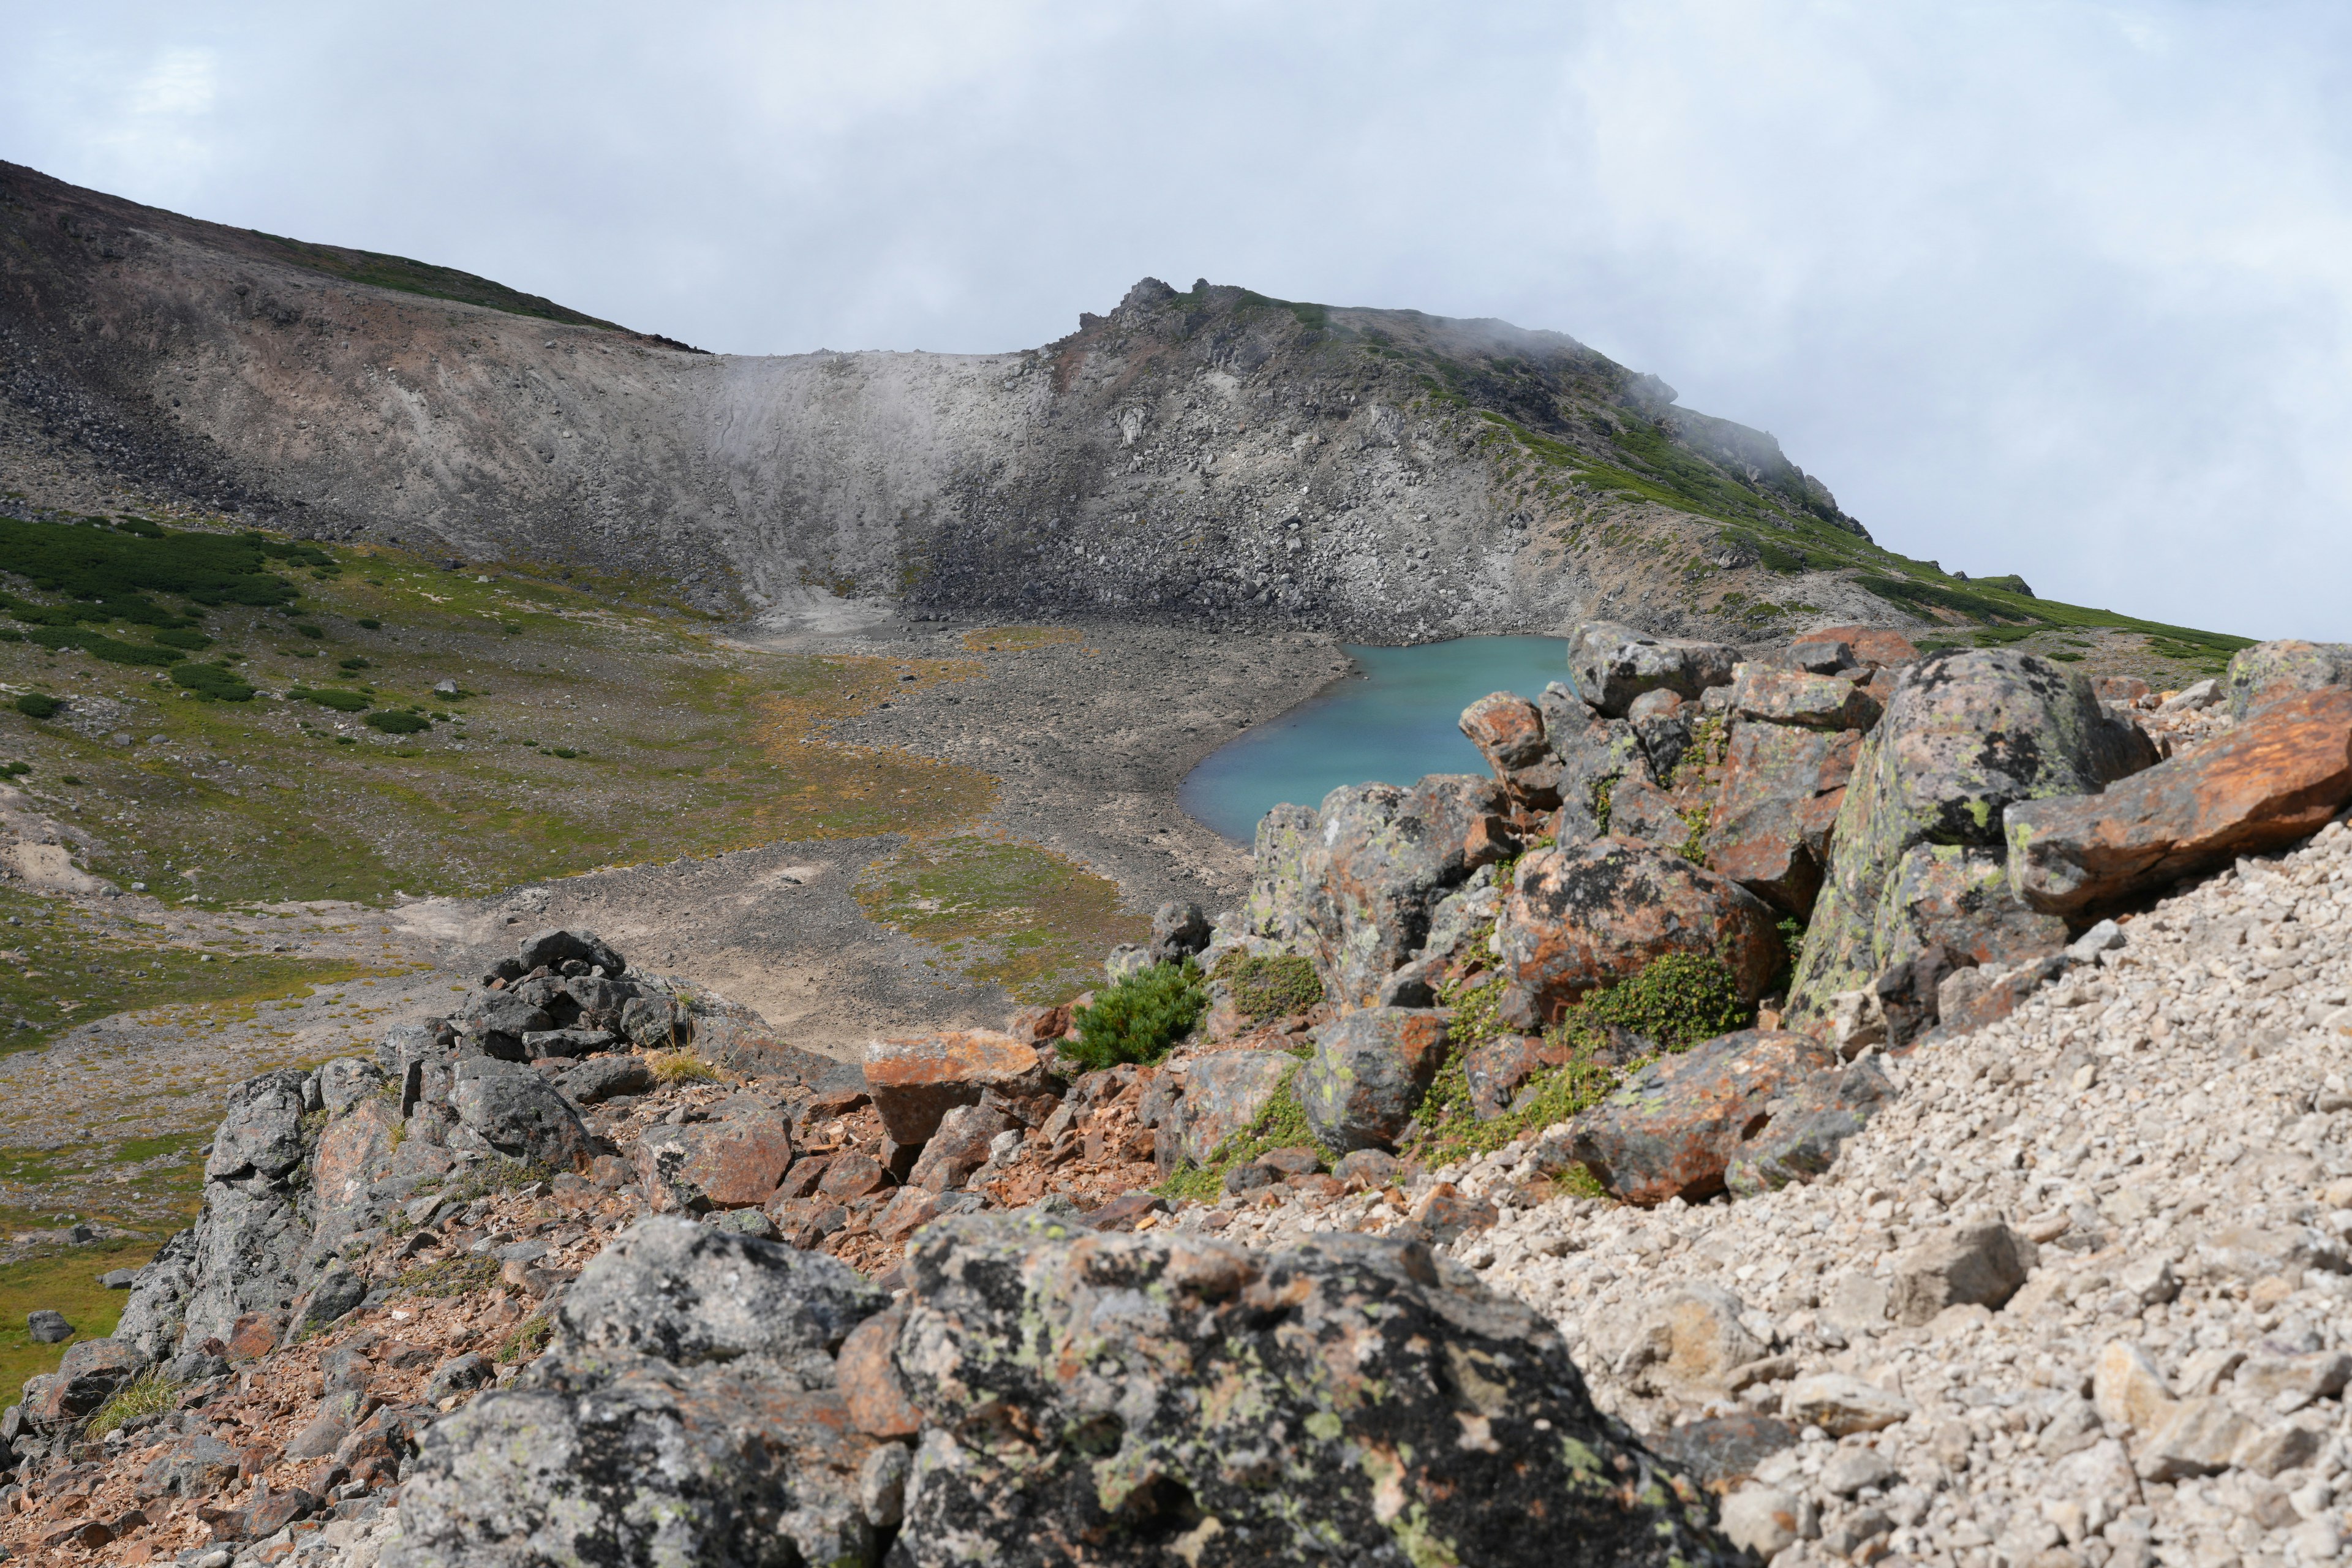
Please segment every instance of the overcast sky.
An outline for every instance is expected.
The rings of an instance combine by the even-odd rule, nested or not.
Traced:
[[[1533,5],[955,4],[220,5],[0,1],[0,157],[192,216],[457,265],[632,326],[736,353],[863,348],[1008,350],[1058,338],[1142,276],[1239,283],[1278,297],[1491,317],[1564,331],[1676,386],[1685,405],[1768,428],[1888,546],[1978,574],[2019,571],[2043,595],[2248,635],[2352,638],[2352,7],[2334,4],[1793,4],[1765,0],[1553,0]]]

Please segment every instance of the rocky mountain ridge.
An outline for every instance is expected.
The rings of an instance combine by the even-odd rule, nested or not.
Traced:
[[[127,478],[316,537],[389,539],[478,562],[513,561],[671,578],[704,606],[790,625],[833,626],[890,614],[1109,612],[1213,626],[1290,626],[1381,642],[1560,626],[1595,614],[1745,641],[1803,618],[2043,625],[2123,624],[2115,616],[2041,605],[2014,580],[1968,583],[1885,552],[1764,433],[1677,407],[1671,389],[1559,333],[1387,310],[1291,303],[1204,281],[1183,292],[1150,279],[1064,340],[1019,353],[711,355],[611,326],[447,269],[253,235],[144,208],[8,165],[0,168],[0,344],[8,440],[32,458],[77,449]]]

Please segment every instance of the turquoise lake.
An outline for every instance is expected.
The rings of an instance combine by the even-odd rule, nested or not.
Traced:
[[[1339,785],[1379,781],[1406,785],[1431,773],[1489,773],[1486,762],[1460,733],[1457,719],[1467,705],[1492,691],[1509,690],[1535,699],[1548,683],[1568,679],[1565,640],[1540,637],[1484,637],[1404,647],[1348,647],[1359,670],[1273,721],[1255,727],[1204,760],[1180,785],[1180,801],[1191,815],[1229,838],[1250,843],[1260,817],[1275,804],[1292,802],[1313,806]]]

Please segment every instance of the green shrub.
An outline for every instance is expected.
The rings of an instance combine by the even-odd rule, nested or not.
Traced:
[[[381,710],[367,714],[363,721],[371,727],[388,733],[408,734],[429,729],[430,721],[418,714],[402,710]]]
[[[323,628],[312,623],[299,623],[294,628],[298,634],[307,638],[319,639],[323,637],[325,634]]]
[[[297,687],[288,694],[294,700],[308,701],[340,712],[355,713],[363,711],[371,706],[368,699],[360,693],[341,689],[310,689]]]
[[[1325,994],[1310,960],[1295,955],[1262,956],[1232,952],[1220,958],[1211,975],[1229,988],[1236,1008],[1245,1016],[1258,1019],[1280,1017],[1307,1012],[1322,1002]]]
[[[1177,963],[1159,963],[1130,973],[1098,994],[1095,1005],[1076,1011],[1078,1036],[1061,1044],[1060,1050],[1087,1071],[1121,1064],[1155,1062],[1198,1021],[1206,1005],[1206,992],[1199,967],[1189,956]]]
[[[383,625],[380,619],[373,617],[361,617],[355,624],[366,630],[380,630]],[[381,586],[382,583],[370,578],[370,582]]]
[[[222,665],[199,663],[181,666],[173,671],[173,681],[208,700],[232,701],[248,701],[256,695],[256,689]]]
[[[46,720],[54,716],[62,706],[58,700],[42,693],[26,693],[17,698],[14,705],[18,712],[36,720]]]
[[[59,782],[66,785],[75,787],[81,787],[85,782],[79,776],[68,773],[61,776]]]
[[[178,650],[148,645],[124,642],[82,627],[43,626],[29,634],[29,641],[55,651],[75,647],[102,660],[131,666],[164,667],[182,661],[186,656]]]
[[[30,765],[21,762],[11,762],[0,766],[0,773],[14,777],[26,775],[31,772]]]
[[[152,635],[153,642],[166,647],[190,651],[198,651],[213,646],[213,639],[199,631],[186,627],[167,627],[155,631]]]
[[[44,593],[64,595],[70,604],[35,607],[12,599],[0,602],[16,618],[53,626],[120,620],[155,627],[184,625],[183,616],[153,602],[151,594],[172,594],[205,605],[236,604],[264,607],[286,604],[297,595],[293,586],[267,570],[268,557],[293,552],[251,533],[235,536],[132,527],[121,533],[81,526],[0,519],[0,563]]]
[[[499,1363],[507,1364],[533,1358],[544,1350],[553,1336],[553,1321],[542,1311],[525,1319],[498,1347],[493,1359]]]
[[[372,668],[371,661],[361,656],[353,656],[338,660],[339,668],[351,671],[354,671]]]
[[[562,759],[574,759],[582,754],[571,747],[559,747],[551,748],[551,754]]]

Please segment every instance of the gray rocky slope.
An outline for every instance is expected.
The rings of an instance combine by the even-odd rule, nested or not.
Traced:
[[[1002,355],[883,353],[718,356],[614,327],[457,272],[194,222],[0,165],[0,373],[7,439],[28,454],[75,447],[130,479],[316,536],[371,536],[485,562],[508,559],[669,576],[709,607],[824,625],[854,600],[873,612],[1121,613],[1323,629],[1384,641],[1555,625],[1586,613],[1612,613],[1662,630],[1755,631],[1780,597],[1830,616],[1887,610],[1835,573],[1791,573],[1800,540],[1867,550],[1863,530],[1764,433],[1675,407],[1672,390],[1561,334],[1393,310],[1324,309],[1202,284],[1183,294],[1150,279],[1059,342]]]

